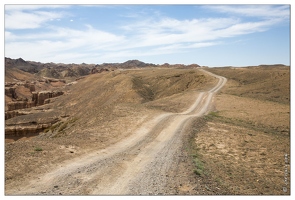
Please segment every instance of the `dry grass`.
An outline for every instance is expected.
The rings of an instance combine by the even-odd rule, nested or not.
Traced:
[[[208,122],[206,126],[197,134],[196,140],[196,144],[199,148],[198,153],[203,163],[206,172],[222,186],[227,188],[229,194],[256,195],[262,194],[267,195],[290,194],[290,177],[288,174],[288,193],[283,191],[284,186],[285,154],[290,155],[289,137],[282,135],[272,135],[260,131],[256,131],[252,129],[234,125],[227,123],[215,122],[213,119],[212,122]],[[290,171],[289,165],[288,170]]]
[[[216,99],[216,106],[219,115],[230,120],[230,121],[238,123],[244,123],[244,125],[249,124],[249,126],[254,127],[261,130],[265,128],[267,132],[289,135],[290,129],[290,105],[286,104],[282,104],[270,101],[266,101],[244,97],[240,97],[233,95],[224,94],[220,94]]]
[[[134,88],[142,97],[144,102],[150,101],[158,99],[180,93],[185,91],[194,89],[195,90],[200,89],[204,89],[210,85],[207,84],[213,82],[212,77],[211,79],[206,76],[198,71],[194,70],[185,70],[181,69],[167,70],[159,69],[157,70],[152,70],[149,74],[145,72],[143,73],[141,72],[134,74],[132,81],[133,81]]]
[[[259,194],[270,195],[286,195],[290,194],[290,167],[289,163],[285,163],[285,155],[290,156],[290,109],[289,98],[290,94],[289,87],[289,67],[268,68],[261,67],[235,69],[227,68],[210,69],[210,71],[219,74],[228,78],[228,82],[223,90],[215,99],[215,111],[204,118],[208,122],[196,132],[195,143],[198,150],[199,159],[203,162],[205,172],[222,187],[226,188],[228,194],[259,195]],[[287,187],[287,192],[283,191],[283,187]],[[287,186],[284,179],[287,178]],[[284,174],[286,168],[288,173]],[[193,126],[198,127],[198,123]]]
[[[15,186],[23,179],[34,176],[47,170],[57,167],[60,162],[85,153],[91,151],[100,149],[121,140],[134,132],[140,126],[156,114],[169,110],[169,104],[171,103],[175,110],[185,110],[194,100],[194,98],[187,98],[191,93],[195,95],[194,87],[211,87],[216,80],[196,70],[162,69],[145,69],[141,70],[119,70],[111,72],[105,72],[98,74],[90,75],[83,79],[79,80],[77,84],[66,87],[66,94],[58,97],[53,103],[42,106],[47,111],[42,113],[23,116],[7,120],[7,122],[17,120],[24,122],[29,121],[37,121],[64,116],[68,116],[68,119],[64,119],[46,132],[28,140],[20,140],[16,142],[5,145],[5,166],[6,185]],[[154,101],[148,101],[142,94],[134,81],[134,77],[141,78],[145,86],[156,91]],[[70,146],[75,149],[74,153],[69,153],[63,146]],[[42,147],[43,151],[39,152],[33,151],[35,146]],[[201,78],[198,80],[185,79],[186,76],[193,78]],[[156,106],[163,102],[167,103],[162,106]],[[74,123],[69,120],[76,119]],[[166,90],[168,86],[172,87],[168,90]],[[181,101],[179,105],[176,101]],[[161,85],[165,82],[167,85]]]
[[[290,104],[290,67],[284,66],[270,66],[268,67],[255,67],[233,68],[212,68],[208,70],[212,72],[225,77],[229,79],[227,86],[224,90],[225,93],[243,97],[248,97],[256,99],[276,102],[282,104]]]
[[[209,88],[216,83],[215,79],[195,70],[173,69],[145,69],[141,70],[120,70],[91,75],[79,80],[77,84],[66,87],[66,94],[59,97],[52,103],[42,106],[50,109],[46,112],[16,118],[22,122],[31,121],[38,121],[61,116],[70,116],[52,130],[28,140],[21,140],[5,145],[5,174],[6,186],[17,187],[18,181],[32,177],[56,167],[62,161],[95,149],[101,149],[126,137],[154,115],[163,111],[180,112],[188,108],[195,99],[197,93],[196,89]],[[236,69],[224,68],[208,69],[213,72],[224,76],[229,79],[225,87],[215,99],[215,112],[202,119],[206,122],[200,129],[200,123],[195,123],[196,143],[194,161],[197,166],[196,174],[203,174],[206,187],[211,188],[208,194],[214,194],[213,187],[222,194],[290,194],[289,186],[286,193],[281,190],[284,186],[285,170],[284,155],[290,155],[290,122],[289,87],[290,83],[289,68],[283,67],[275,68],[255,67]],[[58,137],[52,137],[54,131],[58,133]],[[35,147],[40,147],[43,151],[35,151]],[[75,119],[73,124],[70,119]]]
[[[35,78],[35,76],[27,72],[25,72],[21,70],[14,68],[5,68],[5,82],[16,82],[16,80],[29,80],[27,81],[34,80]]]

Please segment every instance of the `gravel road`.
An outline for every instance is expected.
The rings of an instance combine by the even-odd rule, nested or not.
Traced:
[[[57,169],[41,176],[37,180],[33,180],[27,185],[16,191],[7,191],[6,194],[29,195],[94,195],[134,195],[169,194],[173,191],[166,187],[172,177],[177,178],[177,170],[175,170],[180,160],[183,141],[183,132],[189,121],[194,118],[206,114],[209,110],[213,95],[224,86],[227,80],[223,77],[215,75],[202,69],[199,69],[219,79],[218,84],[210,90],[201,92],[196,96],[196,100],[193,105],[184,112],[180,113],[163,113],[146,122],[129,137],[117,143],[102,150],[94,151],[90,154],[84,155],[65,162]]]

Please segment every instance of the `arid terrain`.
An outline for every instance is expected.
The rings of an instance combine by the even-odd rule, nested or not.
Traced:
[[[227,84],[216,97],[215,102],[215,110],[208,115],[204,117],[204,126],[195,132],[195,137],[197,157],[203,163],[204,173],[204,177],[209,176],[225,187],[229,194],[235,194],[256,195],[260,194],[267,195],[277,195],[290,194],[290,68],[285,66],[259,66],[255,67],[235,68],[216,68],[207,70],[228,78]],[[194,125],[199,128],[199,123]]]
[[[261,66],[242,68],[202,68],[197,65],[173,65],[166,64],[159,66],[138,61],[130,61],[120,64],[89,65],[85,64],[67,66],[63,64],[43,63],[6,58],[5,71],[5,195],[186,195],[279,194],[286,195],[290,194],[290,68],[286,66]]]

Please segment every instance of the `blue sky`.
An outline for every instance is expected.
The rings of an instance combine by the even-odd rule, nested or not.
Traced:
[[[41,62],[70,63],[94,63],[99,64],[103,63],[122,62],[129,60],[136,59],[149,63],[161,64],[166,63],[198,64],[202,66],[244,66],[264,64],[283,64],[290,65],[290,5],[284,5],[194,5],[189,5],[5,5],[5,57],[20,58]]]

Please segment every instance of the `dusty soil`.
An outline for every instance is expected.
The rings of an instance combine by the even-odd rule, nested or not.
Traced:
[[[40,120],[39,118],[65,116],[63,120],[49,129],[37,136],[27,140],[23,139],[12,143],[7,143],[5,147],[5,194],[161,194],[174,194],[181,193],[176,182],[182,182],[183,177],[176,178],[179,172],[174,168],[179,166],[180,159],[189,162],[189,156],[182,158],[183,153],[179,156],[183,147],[181,127],[193,117],[202,115],[207,111],[213,94],[224,82],[202,71],[196,70],[146,69],[148,70],[129,70],[91,75],[68,88],[67,95],[61,96],[51,104],[42,106],[51,110],[40,115],[20,116],[10,119],[5,123],[12,123],[13,121]],[[178,113],[169,112],[169,106],[159,106],[160,98],[168,98],[172,105],[171,109],[179,111]],[[135,184],[137,180],[145,180],[141,185]],[[144,91],[141,91],[137,84],[144,85]],[[164,88],[170,87],[175,89],[165,92]],[[167,184],[175,186],[167,189]],[[150,99],[156,100],[154,106]],[[154,169],[152,175],[149,169]],[[186,171],[184,177],[188,178]],[[138,78],[142,80],[138,83]],[[154,80],[162,83],[158,84]],[[218,87],[213,88],[218,83]],[[182,97],[179,93],[183,93]]]
[[[265,67],[248,67],[250,68],[230,69],[232,68],[214,69],[209,70],[222,75],[228,78],[227,84],[215,98],[215,111],[204,117],[204,125],[195,124],[195,138],[196,158],[202,162],[202,172],[204,177],[209,177],[216,181],[227,190],[226,194],[261,195],[290,195],[290,106],[289,101],[290,67],[269,68]]]
[[[237,69],[227,68],[206,69],[229,79],[217,96],[213,96],[225,81],[200,70],[165,69],[120,70],[91,75],[66,88],[66,95],[61,96],[52,103],[42,107],[48,111],[41,115],[19,116],[8,121],[36,121],[40,118],[57,117],[63,119],[49,129],[34,137],[23,138],[14,142],[5,144],[5,195],[23,194],[50,195],[128,194],[139,195],[182,195],[281,194],[290,194],[290,167],[288,159],[290,155],[290,137],[289,68],[281,67],[277,68],[253,67]],[[276,76],[261,76],[265,70]],[[201,118],[209,110],[214,111]],[[267,87],[269,93],[264,93]]]
[[[244,97],[249,97],[253,99],[265,100],[275,102],[282,104],[290,104],[290,67],[286,66],[276,65],[270,66],[243,67],[210,68],[207,70],[214,73],[228,78],[228,82],[227,87],[223,89],[228,94]]]
[[[5,81],[8,82],[13,82],[17,80],[19,80],[23,81],[27,80],[29,81],[34,80],[35,76],[27,72],[25,72],[21,70],[13,68],[14,69],[8,68],[6,68],[5,71]]]

